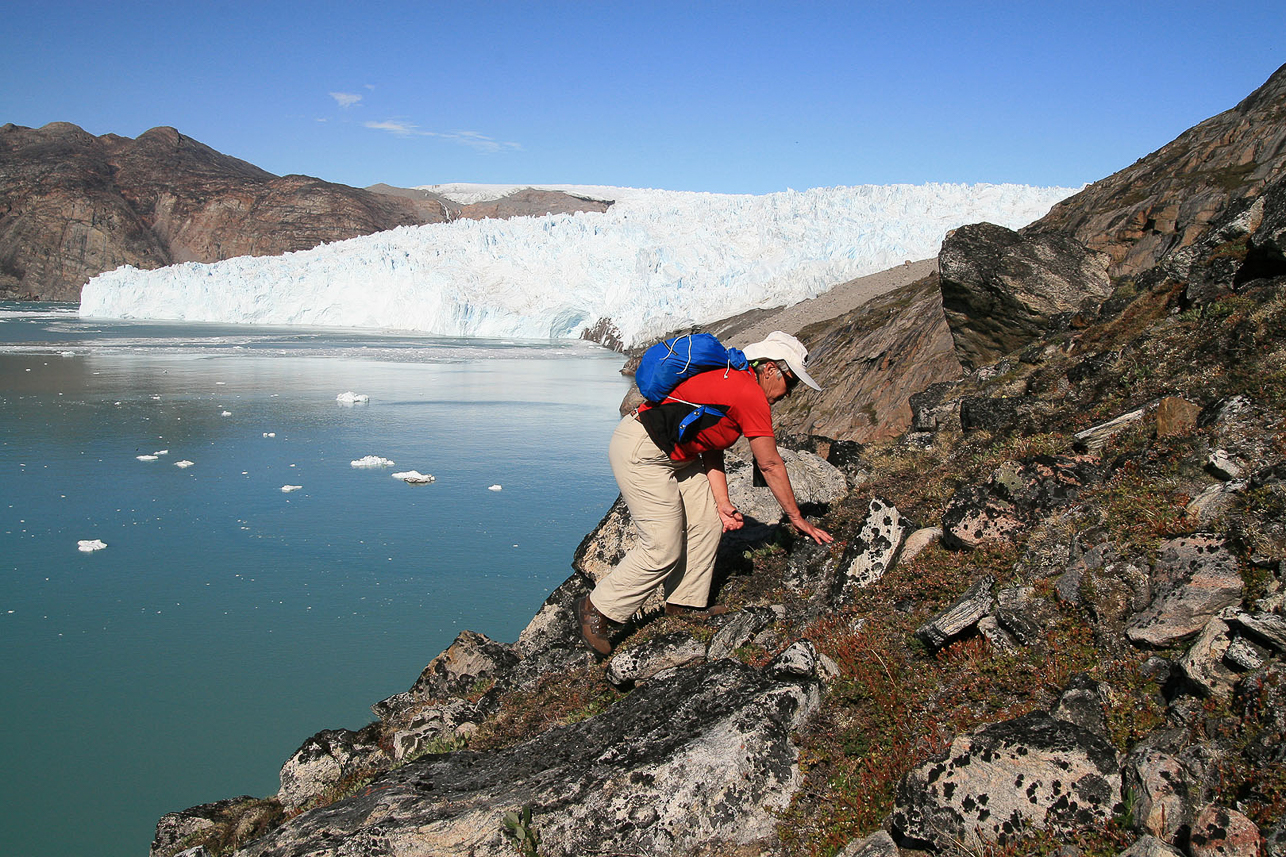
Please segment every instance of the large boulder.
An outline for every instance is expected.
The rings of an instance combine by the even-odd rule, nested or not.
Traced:
[[[1026,236],[994,224],[980,223],[961,227],[948,235],[939,254],[943,307],[959,360],[967,368],[987,365],[1067,322],[1087,302],[1095,307],[1112,293],[1107,273],[1108,256],[1090,251],[1073,238],[1057,234]]]
[[[1121,777],[1114,749],[1106,739],[1092,731],[1037,711],[1015,719],[987,726],[972,734],[956,737],[944,757],[927,763],[909,773],[900,785],[892,822],[898,834],[914,843],[924,843],[942,851],[979,853],[993,845],[1015,842],[1031,829],[1044,829],[1059,837],[1102,828],[1121,808]]]
[[[1205,534],[1169,540],[1161,545],[1153,575],[1153,588],[1158,593],[1148,608],[1135,616],[1126,627],[1126,634],[1132,642],[1156,648],[1161,648],[1196,637],[1223,608],[1237,604],[1241,599],[1244,586],[1237,557],[1220,539]]]
[[[421,854],[510,857],[515,851],[501,824],[505,812],[529,805],[542,854],[558,857],[594,853],[685,854],[700,845],[725,842],[730,847],[775,839],[779,812],[787,807],[802,780],[791,735],[820,704],[817,679],[784,674],[784,680],[727,659],[693,668],[673,671],[637,687],[625,703],[593,718],[550,730],[513,748],[485,753],[467,751],[425,757],[382,776],[358,795],[295,818],[243,850],[242,857]]]

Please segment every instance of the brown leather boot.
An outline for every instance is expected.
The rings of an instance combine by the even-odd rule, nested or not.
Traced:
[[[619,627],[621,623],[614,622],[596,608],[587,594],[576,603],[576,616],[583,641],[587,647],[601,656],[605,657],[611,653],[613,647],[609,637],[613,629]]]
[[[664,611],[667,616],[675,616],[690,620],[703,620],[729,613],[727,606],[722,604],[715,604],[706,608],[702,608],[673,604],[666,602]]]

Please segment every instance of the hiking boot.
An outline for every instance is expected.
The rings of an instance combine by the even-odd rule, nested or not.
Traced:
[[[670,603],[666,602],[664,611],[667,616],[676,616],[680,618],[691,620],[704,620],[726,614],[730,611],[725,604],[715,604],[705,608],[700,608]]]
[[[609,637],[614,627],[619,627],[621,623],[614,622],[596,608],[588,595],[576,602],[576,615],[582,639],[586,646],[600,656],[605,657],[611,653],[613,647]]]

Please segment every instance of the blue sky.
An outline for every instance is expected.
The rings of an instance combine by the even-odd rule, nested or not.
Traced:
[[[1108,175],[1168,142],[1188,127],[1234,105],[1285,62],[1286,2],[1249,0],[1231,7],[1216,3],[866,2],[365,2],[81,2],[0,0],[0,121],[30,126],[68,120],[95,134],[136,135],[161,124],[278,174],[303,173],[360,187],[380,182],[406,186],[441,182],[578,183],[746,193],[865,183],[994,182],[1076,186]]]

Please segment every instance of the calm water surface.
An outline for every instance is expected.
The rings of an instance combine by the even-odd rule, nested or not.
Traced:
[[[573,549],[616,497],[605,451],[625,388],[618,357],[577,343],[468,341],[363,332],[83,321],[67,305],[0,304],[0,744],[7,770],[0,782],[0,853],[7,855],[145,855],[160,814],[231,796],[275,794],[279,767],[306,737],[323,728],[359,728],[372,720],[369,704],[409,687],[425,664],[465,628],[512,642],[548,593],[567,576]],[[409,486],[389,474],[411,468],[437,477],[431,485]],[[355,469],[349,463],[370,454],[394,460],[392,469]],[[346,390],[370,396],[368,405],[342,406],[335,397]],[[77,542],[96,539],[108,548],[81,553]]]

